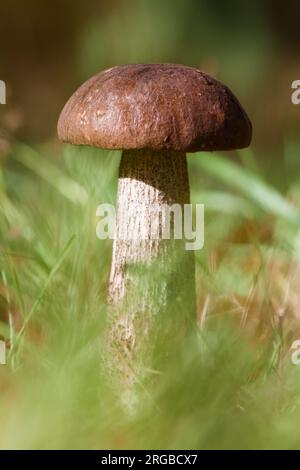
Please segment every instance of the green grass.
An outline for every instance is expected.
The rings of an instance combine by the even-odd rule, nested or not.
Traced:
[[[3,165],[0,188],[0,334],[9,344],[8,366],[0,366],[0,448],[201,448],[300,448],[298,426],[300,415],[300,367],[290,365],[290,348],[294,339],[300,338],[299,255],[299,220],[300,182],[294,168],[286,194],[277,188],[251,153],[242,153],[240,162],[216,155],[189,156],[193,202],[204,202],[206,207],[205,248],[197,254],[197,317],[199,328],[196,345],[192,340],[184,343],[181,363],[170,357],[167,369],[145,387],[143,404],[130,414],[122,407],[117,391],[112,384],[102,361],[106,318],[105,295],[111,255],[111,242],[96,240],[96,208],[102,202],[114,204],[119,154],[83,148],[45,146],[35,150],[23,145],[15,145]]]

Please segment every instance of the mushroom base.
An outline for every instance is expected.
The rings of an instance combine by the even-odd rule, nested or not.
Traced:
[[[166,208],[172,209],[174,203],[182,212],[181,224],[183,228],[184,204],[190,204],[190,197],[186,155],[182,153],[169,151],[133,150],[123,152],[120,167],[118,185],[116,226],[109,286],[109,301],[112,306],[110,333],[110,343],[114,351],[114,358],[131,383],[135,376],[147,367],[163,367],[166,350],[175,350],[183,343],[182,339],[193,327],[195,320],[195,276],[194,253],[186,250],[185,239],[175,239],[174,234],[175,216],[171,209],[166,217]],[[163,344],[164,355],[160,353]],[[155,364],[151,361],[155,356]]]

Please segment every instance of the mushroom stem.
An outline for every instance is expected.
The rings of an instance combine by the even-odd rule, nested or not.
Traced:
[[[131,362],[134,355],[139,354],[140,346],[148,342],[153,346],[154,338],[165,334],[170,337],[170,331],[184,332],[193,324],[195,316],[195,271],[193,251],[186,251],[183,219],[184,213],[184,205],[190,203],[190,196],[187,163],[185,153],[170,151],[156,151],[143,149],[123,151],[119,173],[117,203],[116,226],[109,286],[109,301],[118,308],[113,310],[111,334],[112,343],[116,346],[122,361]],[[174,239],[175,214],[169,210],[170,218],[166,217],[166,208],[175,209],[175,205],[182,229],[182,239]],[[170,220],[170,239],[166,239],[165,229]],[[153,325],[156,321],[162,324]]]

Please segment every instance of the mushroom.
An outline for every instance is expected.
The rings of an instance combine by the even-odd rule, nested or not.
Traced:
[[[181,208],[190,202],[190,195],[186,155],[189,152],[238,149],[249,145],[252,132],[251,123],[239,102],[226,86],[195,68],[170,64],[140,64],[115,67],[101,72],[82,85],[69,100],[62,111],[58,124],[58,134],[61,141],[77,145],[85,145],[109,149],[119,149],[123,150],[119,172],[116,223],[109,287],[109,299],[118,312],[113,321],[112,336],[121,357],[130,358],[147,339],[151,342],[153,338],[153,319],[159,317],[177,325],[178,331],[184,330],[195,322],[195,286],[194,255],[192,251],[187,251],[183,240],[177,240],[173,235],[169,241],[163,238],[164,207],[178,204]],[[158,230],[153,237],[153,227],[156,223]]]

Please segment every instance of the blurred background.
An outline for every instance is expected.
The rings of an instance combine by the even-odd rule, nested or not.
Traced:
[[[60,111],[66,100],[79,85],[93,74],[105,68],[120,64],[140,62],[176,62],[198,67],[225,82],[237,95],[251,116],[254,126],[253,148],[264,152],[265,157],[281,158],[286,138],[295,139],[299,131],[300,113],[296,106],[291,105],[291,82],[300,77],[300,35],[298,22],[300,7],[298,0],[290,0],[288,6],[280,0],[255,0],[245,3],[238,0],[150,0],[89,0],[82,2],[51,0],[28,0],[24,2],[12,0],[1,2],[0,9],[1,26],[0,33],[0,67],[1,79],[6,81],[8,88],[7,107],[0,107],[0,127],[3,132],[23,141],[38,142],[55,137],[56,122]],[[5,146],[2,140],[2,151]]]
[[[290,363],[292,341],[300,338],[300,107],[291,103],[291,83],[300,78],[300,0],[255,0],[244,2],[236,0],[88,0],[81,2],[70,0],[0,0],[0,78],[7,84],[7,105],[0,105],[0,339],[6,342],[8,365],[0,367],[0,448],[299,448],[300,390],[300,368]],[[205,203],[205,246],[195,253],[196,262],[198,343],[186,341],[181,365],[170,356],[170,367],[165,375],[150,370],[142,407],[130,416],[120,404],[120,395],[111,384],[104,367],[101,346],[105,343],[106,293],[111,254],[111,241],[96,239],[96,208],[100,203],[115,203],[120,154],[92,148],[80,148],[59,144],[55,125],[66,101],[79,85],[95,73],[111,66],[137,62],[175,62],[198,67],[227,84],[238,97],[253,122],[253,141],[250,148],[242,151],[188,156],[192,203]]]

